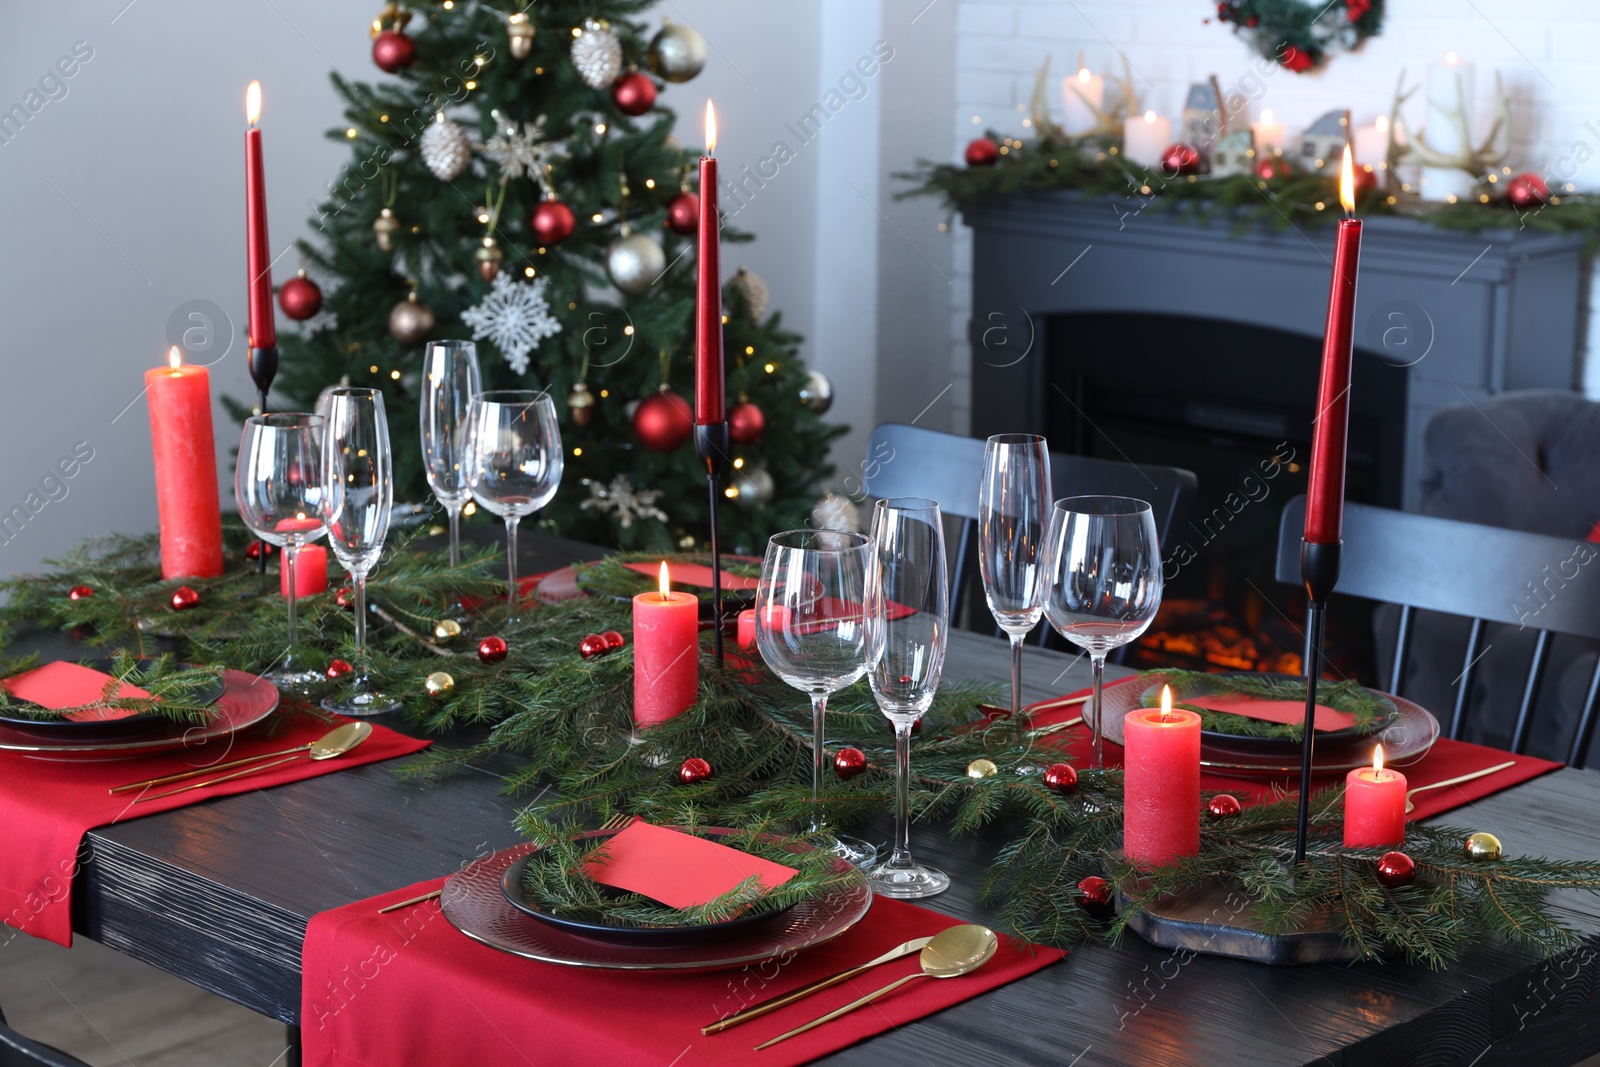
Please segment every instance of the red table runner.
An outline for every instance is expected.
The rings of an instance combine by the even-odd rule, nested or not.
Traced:
[[[1417,793],[1408,822],[1435,816],[1562,767],[1561,763],[1529,756],[1519,756],[1488,747],[1441,737],[1421,759],[1395,767],[1406,775],[1408,790],[1457,777],[1511,760],[1515,765],[1503,771],[1454,786]],[[1298,789],[1296,780],[1249,776],[1230,776],[1202,768],[1201,789],[1230,793],[1246,804],[1273,799]],[[1088,766],[1090,738],[1088,728],[1079,725],[1049,739],[1066,751],[1077,766]],[[1084,704],[1043,711],[1029,720],[1037,727],[1063,721],[1084,714]],[[1313,775],[1313,789],[1342,786],[1346,773],[1342,771]],[[1123,748],[1106,739],[1105,756],[1108,765],[1121,766]],[[1136,679],[1130,678],[1106,686],[1125,684]]]
[[[995,959],[973,974],[953,979],[915,981],[866,1008],[757,1054],[754,1046],[919,969],[914,954],[741,1026],[706,1038],[701,1027],[747,1005],[873,958],[900,943],[959,924],[960,920],[902,902],[879,898],[861,923],[833,942],[786,960],[697,975],[631,973],[566,967],[514,957],[471,940],[453,928],[434,900],[383,916],[377,909],[441,887],[441,878],[313,916],[304,943],[301,1027],[303,1067],[394,1067],[399,1064],[470,1064],[474,1067],[525,1067],[529,1064],[671,1065],[681,1067],[751,1063],[779,1067],[800,1064],[947,1007],[1040,969],[1066,955],[1062,949],[1031,948],[1005,938]]]
[[[71,944],[71,894],[82,838],[88,830],[190,805],[210,798],[237,794],[328,774],[346,768],[413,754],[431,744],[376,725],[370,738],[341,758],[319,761],[304,758],[226,783],[137,804],[138,791],[111,795],[111,787],[313,742],[333,727],[326,719],[278,711],[267,722],[283,726],[269,734],[259,726],[225,741],[198,748],[119,760],[58,762],[35,759],[13,752],[0,752],[0,922],[67,947]]]

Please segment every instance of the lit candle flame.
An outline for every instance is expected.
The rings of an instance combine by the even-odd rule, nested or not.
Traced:
[[[706,150],[708,156],[714,155],[717,139],[717,129],[715,113],[711,102],[708,98],[705,116],[705,128]]]
[[[1447,65],[1456,66],[1459,62],[1459,58],[1456,52],[1451,51],[1446,53],[1445,60]]]
[[[667,563],[663,561],[660,568],[659,575],[659,591],[661,599],[665,601],[669,599],[670,587],[669,573]]]
[[[1147,110],[1143,116],[1143,120],[1148,124],[1154,124],[1158,117],[1154,110]]]
[[[1340,201],[1347,215],[1353,211],[1355,204],[1355,192],[1353,158],[1350,146],[1347,144],[1344,149],[1339,189]]]
[[[1164,684],[1162,688],[1161,699],[1161,705],[1162,719],[1166,720],[1172,717],[1172,696],[1170,686]]]
[[[1389,120],[1387,116],[1378,116],[1375,121],[1375,127],[1379,133],[1386,133],[1389,129]]]
[[[261,107],[261,90],[259,81],[253,80],[249,85],[247,91],[247,120],[251,126],[255,126],[259,119]]]
[[[1261,124],[1266,125],[1271,125],[1274,121],[1274,112],[1270,109],[1263,109],[1260,120]]]
[[[1381,775],[1384,769],[1384,754],[1382,745],[1380,744],[1375,746],[1373,765],[1373,770],[1375,775]]]
[[[172,346],[169,351],[168,355],[170,368],[175,371],[181,368],[182,364],[180,349],[176,346]]]
[[[1077,77],[1080,84],[1086,85],[1090,83],[1091,77],[1091,72],[1085,67],[1078,72]]]

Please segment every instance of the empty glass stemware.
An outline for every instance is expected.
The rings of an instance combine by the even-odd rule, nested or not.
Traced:
[[[828,695],[861,679],[867,668],[867,644],[862,612],[872,542],[859,533],[824,530],[795,530],[774,535],[769,540],[756,593],[756,640],[762,659],[785,683],[810,695],[813,717],[813,792],[811,832],[825,832],[827,823],[820,804],[825,767],[824,722]],[[835,835],[834,853],[858,865],[870,864],[878,855],[874,845],[850,837]]]
[[[1056,501],[1046,539],[1046,566],[1044,611],[1052,626],[1064,637],[1090,655],[1093,680],[1092,715],[1092,761],[1095,768],[1103,766],[1102,681],[1106,653],[1139,637],[1149,626],[1161,603],[1163,577],[1156,530],[1150,504],[1138,499],[1109,496],[1083,496]]]
[[[1012,655],[1012,696],[1009,729],[1021,730],[1021,701],[1020,688],[1023,644],[1026,636],[1038,623],[1042,614],[1041,557],[1052,501],[1048,447],[1044,437],[1030,434],[1003,434],[988,438],[979,507],[980,567],[987,603],[999,627],[1009,635]]]
[[[866,872],[875,892],[892,898],[920,898],[943,892],[950,884],[944,872],[916,863],[909,847],[910,744],[913,727],[932,705],[941,677],[949,624],[949,589],[941,513],[937,502],[921,498],[902,497],[882,499],[875,504],[872,531],[874,550],[867,577],[866,618],[869,635],[868,680],[880,709],[894,727],[896,741],[897,793],[895,836],[890,856]]]
[[[366,580],[381,554],[390,523],[393,495],[392,456],[382,392],[372,388],[342,387],[330,391],[322,450],[325,491],[321,502],[332,551],[350,575],[354,586],[355,668],[351,686],[342,694],[326,696],[321,705],[328,710],[352,716],[369,716],[399,709],[399,701],[372,690],[366,647]]]
[[[466,475],[467,416],[472,397],[480,391],[480,372],[474,343],[470,341],[446,340],[429,342],[424,354],[421,399],[420,426],[425,471],[429,485],[448,515],[450,561],[452,568],[460,564],[460,518],[462,509],[471,497]]]
[[[299,549],[327,533],[321,513],[323,478],[321,459],[322,417],[303,412],[255,415],[245,419],[237,461],[235,481],[236,498],[242,521],[262,540],[280,547],[287,586],[287,645],[285,653],[263,676],[281,688],[302,689],[323,679],[320,672],[306,668],[297,655],[297,597],[295,568]]]
[[[469,405],[466,459],[467,483],[474,499],[483,507],[504,518],[507,532],[508,600],[511,624],[517,622],[520,596],[517,578],[517,528],[521,518],[539,510],[555,495],[565,464],[555,405],[547,393],[525,390],[501,390],[476,394]]]

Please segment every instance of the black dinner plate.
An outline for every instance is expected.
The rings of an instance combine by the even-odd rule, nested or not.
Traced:
[[[722,591],[722,605],[725,618],[734,617],[741,611],[754,608],[755,588],[737,589],[725,587]],[[702,621],[711,621],[713,613],[711,590],[707,587],[673,581],[669,584],[672,591],[692,593],[699,598],[699,614]],[[694,563],[710,567],[711,561],[709,554],[681,554],[663,556],[670,569],[676,563]],[[620,602],[630,602],[637,592],[648,592],[657,589],[657,580],[640,572],[637,590],[612,597]],[[761,558],[723,554],[722,559],[725,570],[731,563],[760,564]],[[576,588],[585,594],[589,593],[583,578],[582,567],[578,566],[576,577]]]
[[[33,737],[68,744],[78,742],[100,742],[151,734],[174,725],[167,717],[155,712],[146,712],[115,719],[100,720],[33,719],[0,712],[0,723]],[[210,705],[222,695],[224,684],[220,677],[197,693],[197,704]],[[113,672],[114,664],[110,657],[78,661],[91,668],[106,673]],[[177,670],[195,670],[193,665],[177,664]],[[140,678],[136,675],[129,679],[131,684],[137,684]]]
[[[1292,756],[1301,752],[1301,742],[1296,739],[1244,735],[1201,729],[1202,745],[1208,750]],[[1398,717],[1400,711],[1387,696],[1367,688],[1367,693],[1383,705],[1384,710],[1370,730],[1364,731],[1355,727],[1316,733],[1316,741],[1319,751],[1331,752],[1375,741],[1380,733]],[[1157,681],[1144,690],[1140,699],[1140,706],[1158,706],[1161,682]],[[1252,676],[1291,680],[1299,680],[1298,676],[1276,673],[1248,672]],[[1193,697],[1206,694],[1191,692],[1183,695],[1174,694],[1174,702],[1193,702]],[[1248,673],[1243,671],[1214,675],[1219,681]]]

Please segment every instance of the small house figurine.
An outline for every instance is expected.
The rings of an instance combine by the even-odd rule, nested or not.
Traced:
[[[1347,109],[1328,112],[1316,120],[1302,135],[1300,153],[1302,165],[1308,169],[1322,170],[1331,168],[1337,170],[1341,164],[1344,149],[1351,139],[1350,113]]]
[[[1192,84],[1186,98],[1178,140],[1195,148],[1201,156],[1203,170],[1205,161],[1218,140],[1226,131],[1226,121],[1221,92],[1214,75],[1208,82]]]
[[[1249,174],[1252,170],[1255,156],[1253,131],[1247,126],[1224,133],[1213,145],[1210,158],[1212,177],[1224,177],[1236,174]]]

